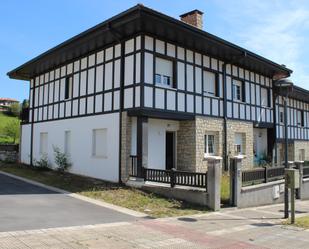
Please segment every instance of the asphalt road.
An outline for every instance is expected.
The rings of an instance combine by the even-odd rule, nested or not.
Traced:
[[[88,225],[136,220],[136,217],[128,215],[84,201],[76,199],[67,195],[59,193],[18,180],[5,175],[0,174],[0,232],[7,231],[13,231],[61,227]]]

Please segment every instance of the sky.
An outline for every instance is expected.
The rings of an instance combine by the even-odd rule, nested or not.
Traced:
[[[309,1],[305,0],[249,0],[160,0],[107,0],[55,0],[51,1],[31,0],[24,1],[16,0],[1,0],[0,12],[0,97],[8,97],[20,100],[28,98],[29,90],[29,82],[9,79],[6,73],[49,49],[91,27],[139,3],[173,17],[178,18],[179,15],[194,9],[198,9],[204,12],[204,30],[276,62],[285,65],[294,71],[291,78],[295,84],[309,90]]]

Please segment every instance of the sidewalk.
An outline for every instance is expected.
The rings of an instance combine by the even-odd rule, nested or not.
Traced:
[[[53,249],[109,248],[224,248],[298,248],[308,248],[309,242],[309,232],[304,230],[288,226],[281,226],[283,211],[283,205],[274,205],[271,206],[238,210],[236,209],[226,209],[220,212],[211,213],[204,215],[198,215],[189,217],[156,219],[146,219],[134,222],[126,222],[114,223],[91,226],[85,226],[22,231],[16,232],[8,232],[0,233],[0,249],[8,248],[11,249],[29,248],[38,249],[44,248]],[[305,215],[309,213],[309,201],[296,202],[297,211],[298,215]]]

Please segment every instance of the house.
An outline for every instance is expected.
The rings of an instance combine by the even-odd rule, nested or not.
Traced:
[[[19,103],[19,101],[14,99],[8,98],[0,98],[0,112],[3,111],[7,111],[10,106],[15,103]]]
[[[21,146],[21,162],[31,164],[43,155],[47,155],[51,163],[53,162],[53,146],[58,146],[69,156],[73,166],[71,172],[112,181],[126,181],[130,173],[138,176],[142,175],[143,168],[164,169],[175,168],[179,170],[204,172],[208,169],[205,156],[218,155],[223,157],[224,168],[227,169],[229,157],[240,154],[245,155],[243,167],[250,168],[263,159],[278,160],[283,152],[276,147],[282,139],[280,115],[281,105],[281,97],[275,96],[275,81],[282,78],[289,77],[292,71],[286,67],[278,64],[202,30],[202,11],[195,10],[182,15],[178,20],[141,5],[137,5],[76,36],[53,48],[8,73],[10,78],[30,81],[30,103],[29,120],[22,125]],[[304,97],[301,101],[296,91],[290,103],[291,116],[297,116],[296,109],[301,108],[304,127],[293,126],[295,122],[290,124],[290,141],[301,138],[308,146],[308,105]],[[295,142],[293,146],[298,148],[301,143]]]

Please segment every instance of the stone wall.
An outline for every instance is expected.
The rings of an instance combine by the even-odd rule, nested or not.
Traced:
[[[285,144],[283,143],[277,143],[277,162],[280,166],[285,160]],[[289,143],[288,146],[288,160],[290,161],[294,161],[295,155],[295,147],[293,143]]]
[[[300,160],[309,161],[309,141],[295,141],[294,144],[294,159],[295,161]],[[300,158],[300,150],[304,150],[304,159]]]
[[[227,123],[227,150],[229,157],[231,157],[235,156],[234,143],[235,145],[235,133],[239,133],[243,134],[243,153],[246,157],[243,161],[242,167],[247,169],[253,167],[253,157],[254,159],[253,150],[253,138],[254,140],[253,131],[253,124],[250,122],[238,121],[228,120]]]
[[[127,115],[127,112],[122,112],[122,123],[121,130],[122,134],[121,141],[121,180],[124,182],[128,180],[129,176],[129,172],[131,165],[130,155],[131,151],[131,146],[132,118]]]
[[[18,154],[19,149],[18,145],[0,145],[0,161],[11,162],[17,162],[19,157],[19,152]]]

